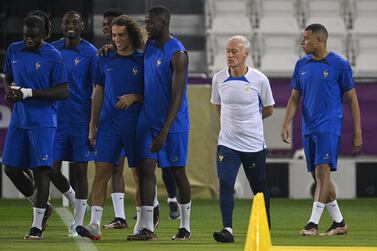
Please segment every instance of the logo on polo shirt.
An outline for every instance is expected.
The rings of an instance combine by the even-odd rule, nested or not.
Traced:
[[[78,56],[77,59],[76,57],[74,61],[76,66],[80,63],[80,60]]]
[[[324,70],[323,75],[326,79],[327,78],[329,74],[328,70],[326,70],[328,69]]]
[[[157,61],[157,66],[161,66],[160,65],[162,62],[163,61],[159,58]]]
[[[132,71],[134,73],[132,74],[136,76],[138,73],[139,71],[135,66]]]
[[[42,65],[38,62],[36,62],[35,67],[36,70],[39,70],[41,66]]]

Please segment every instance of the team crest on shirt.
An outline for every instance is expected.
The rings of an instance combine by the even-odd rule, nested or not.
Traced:
[[[133,75],[137,76],[136,75],[138,74],[139,71],[135,66],[132,71]]]
[[[42,65],[38,62],[36,62],[35,66],[35,70],[39,70],[41,66]]]
[[[162,62],[162,61],[159,57],[157,61],[157,66],[159,66]]]
[[[323,75],[326,79],[327,78],[329,74],[328,70],[326,70],[328,69],[324,70]]]
[[[80,59],[78,56],[77,59],[76,57],[74,61],[76,66],[80,63]]]
[[[218,156],[219,163],[220,162],[222,162],[224,158],[224,155],[220,153]]]
[[[243,88],[243,92],[246,94],[248,94],[250,92],[251,88],[248,86],[244,86]]]

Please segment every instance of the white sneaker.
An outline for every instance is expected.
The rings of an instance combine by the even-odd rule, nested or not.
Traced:
[[[71,224],[69,228],[68,235],[70,237],[77,237],[79,236],[77,232],[76,231],[76,226],[73,224]]]

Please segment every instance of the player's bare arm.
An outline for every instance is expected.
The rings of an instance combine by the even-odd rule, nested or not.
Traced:
[[[281,131],[281,135],[283,142],[288,143],[288,145],[291,141],[289,133],[289,124],[293,118],[297,110],[297,108],[299,103],[300,95],[300,91],[293,89],[290,98],[288,102],[284,119]]]
[[[263,107],[262,110],[262,119],[264,119],[272,115],[273,113],[273,106],[266,106],[268,107]]]
[[[8,90],[9,92],[7,96],[9,101],[14,102],[18,102],[24,100],[22,99],[31,98],[37,99],[58,100],[63,100],[68,98],[69,94],[69,92],[68,83],[64,83],[54,87],[46,89],[38,89],[24,88],[16,86],[10,86]]]
[[[354,129],[353,142],[353,146],[352,144],[354,154],[360,152],[362,144],[362,136],[361,121],[360,110],[357,96],[355,88],[354,88],[345,93],[345,94],[350,104],[350,110],[351,112]]]
[[[172,66],[173,70],[172,81],[172,96],[170,106],[168,112],[167,118],[160,132],[157,136],[153,141],[151,145],[151,153],[157,152],[161,150],[165,142],[166,137],[172,124],[175,119],[181,104],[185,88],[187,71],[188,58],[186,52],[180,51],[174,54],[172,58]]]
[[[96,85],[94,89],[92,102],[91,117],[89,125],[89,133],[88,138],[91,145],[94,146],[96,141],[97,125],[98,125],[99,117],[103,101],[104,91],[104,87],[101,85]]]
[[[215,105],[215,108],[217,113],[220,118],[221,115],[221,105]]]
[[[116,108],[121,110],[126,109],[132,105],[132,104],[136,102],[141,103],[143,103],[143,95],[141,95],[132,93],[130,94],[126,94],[118,97],[119,100],[118,101],[116,105]]]

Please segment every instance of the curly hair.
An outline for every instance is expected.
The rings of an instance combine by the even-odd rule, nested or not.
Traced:
[[[114,25],[119,26],[125,26],[127,30],[130,39],[132,43],[135,48],[139,49],[143,47],[143,35],[137,23],[127,15],[122,15],[120,16],[115,18],[111,23],[110,28],[110,32]]]

